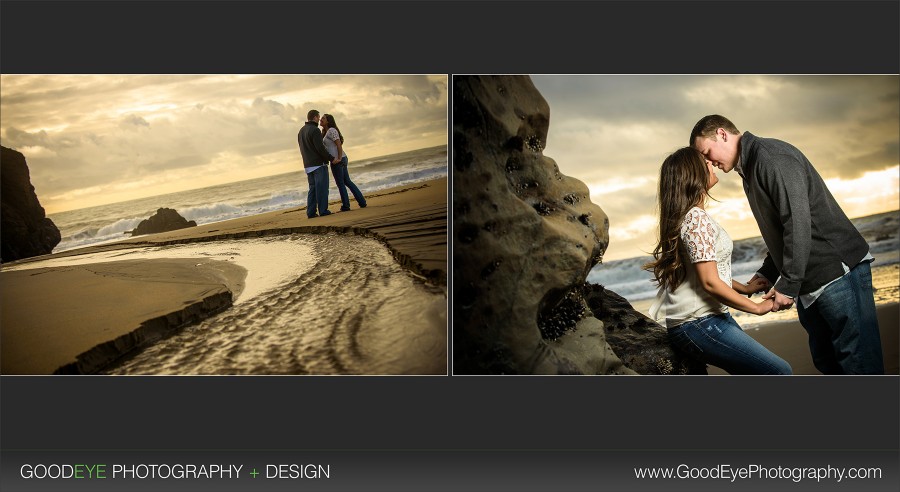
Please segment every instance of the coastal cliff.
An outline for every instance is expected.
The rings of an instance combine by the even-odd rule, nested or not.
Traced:
[[[47,218],[45,212],[38,199],[30,179],[30,172],[23,154],[10,148],[0,147],[0,203],[0,253],[2,253],[2,263],[51,253],[53,249],[61,240],[60,232],[51,219]]]

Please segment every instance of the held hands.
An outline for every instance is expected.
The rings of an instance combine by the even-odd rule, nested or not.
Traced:
[[[774,301],[770,299],[764,300],[760,303],[757,304],[757,310],[754,314],[761,316],[767,314],[773,310],[774,306]]]
[[[771,300],[773,303],[773,307],[771,311],[775,312],[788,309],[794,304],[794,300],[780,293],[773,288],[763,296],[763,300]]]

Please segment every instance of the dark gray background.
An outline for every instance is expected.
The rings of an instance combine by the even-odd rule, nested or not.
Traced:
[[[888,481],[855,483],[853,490],[896,490],[900,403],[897,377],[203,377],[4,377],[0,377],[0,436],[3,490],[90,490],[92,482],[55,484],[15,480],[15,469],[23,462],[81,462],[95,457],[130,462],[286,462],[300,455],[341,464],[340,481],[322,482],[325,490],[606,490],[722,490],[723,484],[636,482],[626,478],[632,466],[673,465],[691,459],[733,462],[771,460],[789,465],[805,458],[838,466],[888,465]],[[0,5],[0,72],[11,73],[893,73],[900,73],[900,3],[880,2],[511,2],[21,2],[5,0]],[[165,485],[165,490],[253,490],[260,485],[240,482]],[[319,57],[319,33],[336,22],[341,25],[332,38],[342,57]],[[820,486],[765,483],[765,490],[833,490]],[[132,482],[128,488],[152,490],[151,482]],[[745,55],[721,56],[722,45]],[[299,488],[300,483],[288,482],[280,490]],[[736,491],[761,486],[744,482]],[[700,24],[700,12],[711,20]]]
[[[469,491],[539,492],[563,490],[591,492],[623,490],[717,492],[725,490],[778,492],[783,491],[896,491],[896,453],[881,451],[829,452],[820,450],[747,452],[733,451],[682,450],[677,452],[601,450],[451,450],[308,451],[300,450],[223,452],[214,450],[194,451],[173,450],[165,452],[6,453],[3,465],[4,491],[88,491],[95,492],[128,490],[143,491],[319,491],[330,492],[360,490],[375,492]],[[179,480],[175,479],[25,480],[18,478],[19,463],[46,462],[54,457],[58,463],[76,454],[81,463],[165,463],[233,463],[245,465],[239,479]],[[823,467],[837,462],[842,466],[878,466],[891,471],[892,477],[880,480],[804,481],[797,483],[786,479],[760,480],[638,480],[634,478],[633,466],[677,467],[681,463],[693,467],[713,467],[718,465],[779,467]],[[330,464],[329,480],[251,478],[247,472],[252,466],[264,473],[266,464],[284,464],[289,463]]]
[[[6,73],[601,73],[898,73],[897,1],[645,1],[352,1],[330,2],[251,1],[108,2],[3,0],[2,9],[3,44],[0,55]],[[315,56],[324,30],[341,56]],[[742,55],[727,56],[729,50]]]

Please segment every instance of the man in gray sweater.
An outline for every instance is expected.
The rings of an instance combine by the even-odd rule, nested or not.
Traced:
[[[309,186],[307,205],[307,213],[308,219],[332,214],[328,209],[328,193],[329,183],[328,164],[335,164],[341,161],[329,154],[324,145],[322,133],[318,125],[320,114],[318,110],[309,110],[307,121],[298,133],[298,142]]]
[[[748,132],[740,133],[733,123],[721,115],[711,115],[703,118],[694,126],[689,143],[726,174],[734,168],[742,178],[744,190],[768,250],[768,254],[756,277],[764,277],[772,286],[763,298],[774,300],[775,310],[788,309],[796,302],[800,321],[809,335],[809,344],[815,365],[823,374],[884,374],[883,359],[872,286],[869,246],[842,210],[811,163],[796,147],[780,140],[758,137]]]

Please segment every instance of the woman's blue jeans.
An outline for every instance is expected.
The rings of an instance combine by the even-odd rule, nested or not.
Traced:
[[[668,330],[671,344],[678,349],[696,359],[718,367],[732,374],[792,374],[792,369],[788,363],[764,347],[744,332],[729,313],[717,315],[711,315],[684,323]]]
[[[799,302],[797,306],[799,319],[809,335],[809,344],[815,367],[824,374],[884,374],[883,356],[872,286],[871,268],[869,262],[862,262],[841,278],[828,286],[812,305],[805,309]]]
[[[350,179],[348,169],[348,159],[345,155],[339,164],[332,164],[331,166],[337,188],[340,195],[342,204],[340,211],[350,211],[350,205],[347,189],[348,187],[361,209],[367,206],[366,201],[363,195],[359,189]]]

